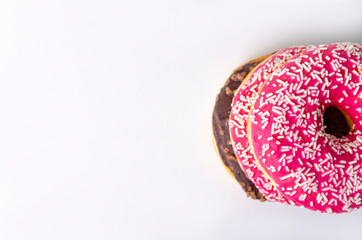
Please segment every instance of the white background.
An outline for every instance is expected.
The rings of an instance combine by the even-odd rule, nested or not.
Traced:
[[[362,44],[362,1],[308,1],[195,1],[123,1],[96,1],[90,0],[48,1],[44,0],[24,1],[13,0],[0,2],[0,239],[48,240],[59,239],[229,239],[362,239],[362,210],[348,214],[336,215],[321,214],[276,203],[261,203],[247,198],[238,185],[227,173],[214,151],[211,139],[211,114],[216,94],[234,68],[249,60],[279,49],[295,45],[350,41]]]

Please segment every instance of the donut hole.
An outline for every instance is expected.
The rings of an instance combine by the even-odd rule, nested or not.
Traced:
[[[330,106],[328,107],[327,107],[323,115],[323,124],[326,128],[325,127],[325,132],[338,138],[341,138],[348,135],[351,130],[350,125],[347,123],[349,122],[347,118],[348,118],[344,112],[338,108],[334,106]]]

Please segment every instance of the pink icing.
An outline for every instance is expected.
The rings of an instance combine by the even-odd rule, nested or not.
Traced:
[[[233,100],[233,105],[229,123],[230,129],[230,134],[233,141],[233,146],[241,167],[244,171],[247,177],[252,180],[265,197],[269,200],[275,201],[286,202],[287,204],[287,201],[272,184],[270,180],[258,169],[253,155],[250,150],[250,146],[247,137],[247,131],[246,131],[249,113],[251,106],[253,106],[258,92],[270,74],[291,58],[305,50],[305,47],[296,47],[292,48],[288,48],[278,52],[257,67],[248,80],[241,86]]]
[[[261,90],[259,95],[251,112],[249,125],[250,129],[249,136],[256,159],[267,174],[274,180],[276,189],[290,202],[317,211],[332,213],[347,212],[361,207],[362,203],[362,104],[362,49],[358,44],[344,43],[312,46],[302,54],[291,59],[273,73]],[[353,120],[353,129],[346,137],[337,138],[325,132],[323,124],[323,112],[329,106],[335,106],[343,110]],[[239,156],[242,148],[248,144],[236,142],[235,146]],[[264,179],[254,168],[250,168],[253,173]],[[246,126],[241,124],[240,131]],[[273,189],[272,194],[277,191]]]

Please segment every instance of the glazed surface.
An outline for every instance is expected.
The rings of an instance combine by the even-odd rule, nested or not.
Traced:
[[[288,48],[274,54],[258,66],[243,83],[238,90],[236,96],[234,97],[232,111],[230,117],[230,135],[233,142],[233,146],[241,167],[244,171],[249,179],[251,179],[268,200],[283,202],[288,202],[273,185],[271,181],[258,167],[249,144],[247,134],[247,126],[249,115],[251,108],[254,104],[260,89],[272,73],[290,59],[302,53],[306,48],[301,46],[299,47]]]
[[[362,49],[358,44],[344,43],[336,44],[312,46],[301,55],[288,61],[273,73],[261,90],[250,115],[248,135],[256,161],[266,176],[274,181],[277,189],[289,202],[317,211],[332,213],[346,212],[361,207],[362,175],[362,118],[362,57]],[[323,124],[323,114],[328,106],[333,106],[343,111],[352,121],[351,131],[347,135],[340,138],[327,133]]]

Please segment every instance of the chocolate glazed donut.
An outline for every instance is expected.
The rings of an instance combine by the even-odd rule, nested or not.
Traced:
[[[226,82],[217,97],[212,118],[212,123],[215,146],[218,153],[224,164],[231,172],[242,187],[246,194],[253,199],[257,199],[264,202],[266,199],[259,191],[252,181],[251,181],[246,177],[244,172],[239,165],[238,160],[235,154],[231,143],[229,131],[229,116],[230,114],[232,101],[234,97],[234,94],[245,78],[255,67],[269,57],[271,55],[266,55],[245,64],[236,69]]]

